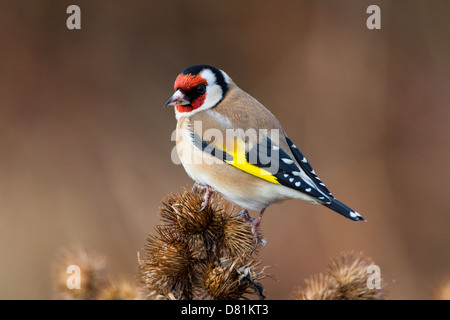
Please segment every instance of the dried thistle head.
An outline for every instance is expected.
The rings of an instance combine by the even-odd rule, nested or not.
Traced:
[[[208,230],[214,218],[214,211],[211,205],[207,206],[204,210],[200,211],[202,200],[198,194],[185,190],[183,194],[173,193],[163,202],[163,205],[160,211],[161,220],[165,223],[166,226],[176,229],[184,236],[191,237],[189,236],[200,234]]]
[[[442,281],[441,282],[433,291],[433,292],[432,296],[434,300],[450,300],[450,279],[444,279],[446,280]]]
[[[263,299],[262,286],[255,280],[259,280],[264,277],[262,272],[255,272],[256,266],[257,264],[255,260],[251,260],[250,265],[244,265],[242,259],[237,259],[234,261],[228,260],[224,260],[216,262],[211,262],[206,266],[203,277],[203,285],[206,293],[205,298],[217,300],[236,300],[244,297],[249,294],[256,292],[261,299]]]
[[[367,257],[364,257],[362,253],[356,253],[352,251],[342,253],[338,257],[331,259],[327,267],[325,275],[321,274],[311,277],[305,280],[306,288],[298,290],[298,292],[294,294],[295,298],[305,300],[381,300],[385,298],[385,293],[383,287],[377,288],[369,285],[369,276],[371,275],[369,267],[374,266],[373,260]]]
[[[377,300],[384,299],[384,291],[380,288],[371,288],[368,282],[370,274],[368,267],[375,265],[372,259],[364,256],[361,252],[357,253],[352,251],[341,253],[340,256],[331,260],[327,268],[327,272],[337,283],[334,299],[343,300]]]
[[[171,292],[177,292],[176,299],[192,299],[191,287],[192,283],[192,278],[195,273],[194,264],[195,260],[193,254],[189,245],[185,242],[175,233],[169,228],[159,227],[157,230],[157,236],[148,236],[146,249],[147,255],[141,262],[140,268],[141,274],[141,280],[150,292],[155,291],[156,294],[164,296]]]
[[[187,242],[192,242],[192,245],[203,244],[210,246],[223,236],[223,227],[221,226],[218,211],[221,210],[217,200],[217,195],[212,196],[210,203],[207,207],[200,211],[203,201],[199,194],[185,190],[182,194],[172,193],[163,203],[160,213],[161,219],[167,227],[178,233]]]
[[[223,236],[220,240],[220,247],[224,250],[231,256],[240,256],[247,255],[251,253],[254,247],[254,237],[250,226],[240,217],[235,214],[229,213],[224,213],[222,216]],[[258,234],[261,238],[261,234],[259,231]]]
[[[106,274],[106,258],[91,251],[88,251],[80,246],[74,246],[70,248],[62,248],[57,255],[53,267],[53,274],[56,299],[75,300],[96,299],[99,293],[108,282]],[[80,287],[78,289],[75,282],[79,282]]]
[[[304,289],[299,289],[294,295],[294,299],[301,300],[333,300],[336,286],[337,286],[335,280],[331,276],[324,274],[320,273],[320,274],[311,276],[304,281],[306,285]]]
[[[262,294],[262,286],[254,280],[262,274],[254,263],[255,259],[250,254],[254,245],[253,234],[249,225],[236,215],[236,211],[218,194],[214,192],[207,207],[200,211],[203,200],[200,189],[196,188],[192,191],[185,190],[180,194],[170,194],[161,207],[160,214],[163,224],[156,228],[157,234],[148,236],[145,258],[140,262],[140,280],[144,284],[146,297],[150,299],[195,299],[199,298],[216,299],[239,299],[249,292],[251,287],[261,298]],[[224,261],[236,261],[234,264]]]
[[[137,286],[136,281],[132,281],[124,278],[117,281],[112,281],[105,287],[99,292],[98,297],[99,300],[139,300],[143,299],[142,289]]]
[[[164,201],[160,213],[161,219],[166,227],[170,228],[193,247],[198,246],[203,246],[219,255],[224,254],[228,254],[234,256],[239,256],[251,253],[254,246],[254,239],[251,226],[247,223],[239,216],[237,216],[238,210],[228,202],[218,193],[213,193],[209,203],[204,210],[199,212],[199,208],[201,208],[203,200],[200,189],[196,188],[192,191],[184,190],[182,194],[170,194],[168,198]]]

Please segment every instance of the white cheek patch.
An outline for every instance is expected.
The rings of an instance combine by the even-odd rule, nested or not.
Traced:
[[[209,86],[210,85],[216,83],[216,77],[213,72],[209,69],[203,69],[199,74],[202,78],[206,80]]]
[[[211,108],[215,106],[222,98],[223,94],[222,89],[218,84],[216,84],[217,81],[216,77],[212,71],[208,69],[206,69],[201,72],[200,71],[200,76],[206,80],[208,84],[206,88],[206,98],[203,104],[199,109],[203,109],[202,110]]]

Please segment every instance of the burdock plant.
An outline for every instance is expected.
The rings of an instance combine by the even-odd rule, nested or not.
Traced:
[[[247,298],[252,294],[256,294],[260,299],[264,299],[263,288],[258,281],[264,277],[263,271],[259,267],[259,261],[255,257],[257,252],[251,254],[254,246],[254,239],[251,227],[238,216],[237,211],[217,193],[213,194],[207,207],[200,211],[203,200],[200,189],[196,188],[192,191],[185,190],[182,194],[170,194],[159,210],[162,224],[156,227],[156,233],[148,236],[145,248],[146,253],[144,258],[140,261],[139,276],[143,285],[146,297],[150,299],[209,299],[232,300]]]
[[[374,264],[372,259],[363,255],[364,254],[351,251],[341,253],[338,257],[331,259],[326,269],[326,274],[321,273],[305,279],[305,287],[297,290],[294,294],[294,298],[301,300],[381,300],[385,299],[385,291],[381,285],[380,289],[367,284],[371,274],[368,268]]]
[[[143,256],[139,261],[137,277],[131,279],[123,278],[118,281],[112,281],[106,272],[106,261],[104,257],[79,247],[62,250],[54,263],[55,287],[55,299],[154,299],[187,300],[196,299],[219,300],[233,300],[255,298],[264,299],[263,286],[259,281],[267,276],[258,257],[260,245],[254,250],[255,241],[251,226],[238,215],[239,209],[233,206],[217,193],[213,194],[208,205],[201,211],[203,198],[201,189],[196,188],[178,193],[172,193],[163,201],[159,213],[161,222],[147,238]],[[305,287],[294,292],[294,298],[305,300],[385,299],[384,288],[372,288],[368,285],[369,267],[375,264],[372,260],[361,253],[345,252],[338,257],[331,260],[324,273],[314,275],[305,280]],[[81,288],[76,290],[68,288],[68,279],[67,268],[70,264],[78,266],[81,273]],[[258,244],[263,243],[259,237]]]
[[[53,264],[54,298],[65,300],[127,300],[142,299],[141,291],[132,279],[124,278],[115,281],[111,281],[106,268],[106,258],[90,250],[88,250],[78,245],[74,245],[66,248],[61,248]],[[79,277],[79,288],[70,286],[71,278],[75,276]],[[74,266],[79,270],[79,274],[68,275],[68,266]]]

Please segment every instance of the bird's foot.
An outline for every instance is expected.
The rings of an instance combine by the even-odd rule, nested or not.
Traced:
[[[249,211],[245,209],[238,213],[238,216],[242,216],[244,222],[250,224],[255,243],[253,250],[252,249],[251,254],[255,251],[257,246],[259,242],[259,239],[258,228],[261,222],[263,214],[265,210],[265,207],[262,211],[261,209],[259,216],[256,218],[252,218],[248,212]]]
[[[195,212],[196,213],[202,212],[209,204],[210,203],[210,199],[214,191],[215,190],[211,187],[206,185],[202,185],[196,182],[195,182],[192,189],[194,192],[195,188],[198,188],[205,191],[204,200],[201,205],[201,209]]]

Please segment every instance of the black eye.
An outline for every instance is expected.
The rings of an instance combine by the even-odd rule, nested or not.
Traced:
[[[197,92],[200,94],[204,94],[206,91],[206,86],[203,84],[201,84],[197,86]]]

